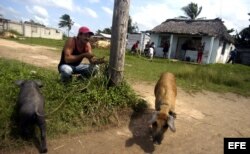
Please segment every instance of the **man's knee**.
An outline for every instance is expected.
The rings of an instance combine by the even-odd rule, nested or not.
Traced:
[[[66,65],[61,65],[63,66],[60,66],[61,79],[64,80],[70,79],[72,75],[73,71],[73,70],[70,66]]]
[[[60,72],[66,74],[71,75],[73,71],[73,70],[70,66],[66,65],[62,65],[60,68]]]

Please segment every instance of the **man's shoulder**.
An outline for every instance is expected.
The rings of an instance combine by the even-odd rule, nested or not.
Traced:
[[[75,41],[75,37],[69,37],[66,42],[66,44],[71,45],[76,42],[73,41]]]
[[[68,37],[68,39],[66,40],[70,41],[75,40],[75,37]]]

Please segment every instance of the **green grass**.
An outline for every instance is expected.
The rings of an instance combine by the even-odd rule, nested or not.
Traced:
[[[171,72],[175,74],[177,78],[177,85],[187,90],[202,90],[202,89],[219,92],[231,92],[239,94],[246,96],[250,96],[250,67],[238,64],[234,65],[228,64],[218,64],[202,65],[198,65],[182,62],[172,62],[165,59],[155,58],[151,63],[147,58],[143,57],[139,57],[134,55],[126,54],[125,63],[125,70],[124,74],[126,78],[130,80],[141,81],[145,81],[155,83],[159,77],[160,73],[167,71]],[[106,49],[93,49],[95,54],[99,57],[104,57],[109,58],[109,51]],[[57,46],[56,43],[52,43],[52,41],[46,39],[42,39],[45,45],[52,45]],[[30,41],[25,40],[26,44]],[[64,46],[62,42],[61,43],[60,46]],[[54,40],[54,42],[59,42],[55,40]]]
[[[125,58],[125,70],[124,74],[126,78],[131,81],[142,81],[151,83],[155,84],[159,77],[162,72],[170,72],[174,73],[177,79],[177,85],[182,88],[189,91],[195,91],[206,90],[218,92],[231,92],[239,94],[245,96],[250,96],[250,67],[238,64],[233,65],[231,64],[217,64],[201,65],[189,63],[178,61],[175,62],[160,58],[155,58],[152,62],[144,56],[138,56],[132,55],[128,53]],[[109,52],[97,50],[93,52],[101,56],[105,55],[109,59]]]
[[[182,62],[174,62],[164,59],[154,59],[152,63],[144,57],[139,57],[127,54],[125,64],[125,76],[130,79],[133,79],[141,81],[146,81],[155,83],[159,77],[161,73],[166,71],[171,72],[175,74],[177,79],[177,85],[187,90],[195,90],[195,91],[204,89],[207,90],[219,92],[231,92],[239,94],[246,96],[250,96],[250,67],[242,65],[222,64],[199,65]]]
[[[45,106],[47,126],[47,134],[49,138],[60,134],[71,133],[78,133],[90,127],[97,127],[109,124],[117,124],[117,113],[131,107],[137,109],[137,105],[141,106],[142,103],[134,92],[126,82],[121,83],[121,85],[107,89],[107,80],[103,73],[106,68],[101,68],[101,73],[94,78],[85,81],[74,78],[70,84],[63,84],[60,82],[58,73],[52,70],[37,67],[15,61],[2,59],[0,57],[0,99],[0,149],[9,146],[20,146],[23,141],[18,136],[18,129],[15,120],[17,117],[15,107],[19,89],[14,83],[14,81],[22,79],[37,79],[43,81],[43,86],[41,89],[42,93],[45,97]]]

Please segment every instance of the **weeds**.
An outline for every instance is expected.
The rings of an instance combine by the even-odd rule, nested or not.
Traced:
[[[79,80],[74,77],[72,82],[67,84],[63,84],[60,82],[58,73],[50,70],[39,68],[15,61],[0,59],[0,67],[2,68],[0,74],[0,122],[1,120],[0,127],[0,147],[5,147],[10,144],[21,144],[16,137],[18,136],[18,129],[15,121],[18,118],[15,111],[17,94],[18,96],[19,89],[13,82],[20,79],[37,79],[42,81],[43,85],[41,89],[42,94],[45,96],[45,107],[47,126],[47,131],[48,137],[56,136],[63,133],[78,133],[83,131],[85,127],[92,127],[105,125],[113,123],[114,124],[118,122],[117,113],[127,108],[134,107],[140,108],[145,107],[145,105],[141,107],[136,104],[141,104],[135,93],[126,82],[123,82],[118,86],[107,89],[108,80],[106,76],[103,75],[104,70],[101,66],[101,73],[89,80]]]

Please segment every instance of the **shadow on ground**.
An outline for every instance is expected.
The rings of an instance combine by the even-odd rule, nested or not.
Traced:
[[[146,153],[150,153],[154,152],[155,148],[150,135],[150,131],[148,122],[150,119],[152,115],[152,110],[147,110],[143,112],[133,112],[133,113],[130,118],[129,126],[128,126],[133,136],[127,140],[125,145],[126,147],[130,147],[136,144]]]

